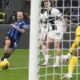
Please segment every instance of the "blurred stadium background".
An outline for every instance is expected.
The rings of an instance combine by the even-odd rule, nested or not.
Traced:
[[[18,50],[15,50],[13,54],[9,59],[10,65],[9,69],[4,71],[5,70],[0,70],[0,79],[3,80],[28,80],[28,55],[29,51],[28,53],[29,43],[29,27],[28,27],[27,31],[25,32],[21,38],[20,43],[17,49]],[[5,34],[7,31],[9,27],[9,24],[13,22],[13,19],[11,17],[16,15],[14,14],[18,11],[23,11],[25,15],[26,24],[29,26],[29,22],[30,12],[30,1],[28,0],[0,0],[0,57],[2,56],[4,52],[3,51],[4,44]]]
[[[7,24],[11,23],[11,17],[13,14],[14,16],[16,12],[19,11],[23,11],[25,15],[26,14],[25,18],[26,17],[28,16],[29,18],[30,15],[30,1],[28,0],[0,0],[0,32],[1,38],[0,36],[1,41],[0,42],[2,48],[4,44],[3,41],[3,39],[5,35],[4,33],[9,29],[6,27],[10,26]],[[27,30],[25,34],[23,36],[21,40],[22,40],[20,43],[19,47],[17,48],[27,48],[28,50],[29,46],[28,47],[29,43],[29,30]],[[29,26],[29,20],[26,19],[26,22]],[[25,36],[26,36],[26,37],[25,38]],[[22,41],[23,41],[23,42],[22,43]]]

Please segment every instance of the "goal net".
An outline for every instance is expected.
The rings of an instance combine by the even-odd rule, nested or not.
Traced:
[[[29,64],[29,80],[63,80],[62,77],[64,74],[68,73],[68,68],[69,62],[68,62],[65,64],[61,63],[59,67],[53,67],[53,65],[55,61],[56,52],[54,46],[55,46],[55,42],[52,42],[51,46],[48,48],[50,49],[49,56],[49,60],[47,65],[45,66],[42,65],[44,61],[45,57],[44,59],[44,54],[42,53],[44,53],[42,49],[42,47],[38,46],[41,44],[42,46],[41,41],[39,44],[40,32],[40,27],[42,23],[41,19],[40,21],[41,15],[40,16],[41,12],[43,14],[44,12],[50,8],[48,3],[48,8],[46,9],[44,6],[44,1],[48,1],[49,3],[49,0],[31,0],[31,19],[30,40],[30,47]],[[66,32],[64,32],[63,38],[62,38],[60,46],[61,46],[61,55],[66,55],[68,53],[69,49],[70,48],[73,41],[74,41],[75,35],[75,31],[77,26],[79,25],[80,21],[80,1],[78,0],[50,0],[52,5],[51,7],[55,7],[56,8],[61,12],[63,17],[64,17],[66,24],[66,28],[67,28]],[[76,68],[73,74],[73,76],[71,80],[80,80],[80,69],[79,65],[80,60],[78,60],[78,65],[77,63]],[[46,39],[44,43],[45,45],[46,43]],[[52,23],[51,26],[53,25]],[[46,24],[46,21],[45,22]]]

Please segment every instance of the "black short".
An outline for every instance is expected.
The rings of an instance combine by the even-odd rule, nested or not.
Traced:
[[[12,38],[7,36],[6,39],[9,39],[11,41],[10,48],[15,49],[17,46],[17,42],[13,39]]]

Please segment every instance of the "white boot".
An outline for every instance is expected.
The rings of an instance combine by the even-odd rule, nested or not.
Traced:
[[[65,74],[62,78],[62,79],[66,80],[64,79],[70,80],[72,77],[72,73],[67,73],[69,74]]]
[[[45,55],[45,62],[41,65],[46,66],[48,65],[49,55]]]
[[[59,61],[60,63],[60,56],[56,56],[55,63],[54,62],[53,67],[59,67],[60,66]]]
[[[61,63],[67,63],[65,62],[71,58],[71,54],[69,53],[66,55],[62,55],[61,58]]]

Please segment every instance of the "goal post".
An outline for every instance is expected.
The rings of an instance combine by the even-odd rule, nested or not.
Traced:
[[[31,18],[30,31],[30,42],[29,55],[29,79],[27,80],[38,80],[38,78],[37,74],[38,70],[36,69],[38,69],[37,65],[38,55],[38,36],[39,26],[39,22],[40,18],[38,18],[40,14],[40,0],[31,0]]]
[[[40,13],[44,14],[45,10],[46,8],[47,10],[49,9],[44,7],[44,5],[43,1],[46,1],[44,0],[31,0],[31,14],[30,19],[31,17],[30,28],[30,38],[29,53],[29,75],[28,80],[62,80],[63,76],[68,73],[68,68],[69,64],[65,64],[61,63],[63,64],[60,63],[60,66],[57,68],[53,67],[53,65],[55,62],[56,53],[55,51],[54,44],[51,45],[49,54],[49,61],[47,66],[42,66],[43,63],[45,59],[45,56],[44,56],[42,48],[41,47],[38,51],[38,44],[39,46],[38,41],[40,36],[39,35],[39,30],[41,26],[40,27],[41,22],[40,24]],[[58,8],[61,12],[64,18],[65,18],[67,30],[64,34],[63,39],[61,41],[61,55],[66,55],[68,52],[69,48],[70,48],[73,41],[74,41],[75,35],[75,30],[77,26],[77,24],[79,24],[80,23],[80,19],[79,0],[50,0],[51,1],[53,5],[52,8],[54,5],[54,8]],[[80,68],[79,70],[80,66],[79,64],[78,64],[75,71],[74,70],[73,76],[71,80],[79,80],[80,78],[80,72],[79,74]],[[43,15],[43,17],[41,16],[43,19],[44,17]],[[49,0],[45,0],[48,1],[49,1]],[[76,2],[76,6],[75,4]],[[48,15],[49,17],[49,14]]]

